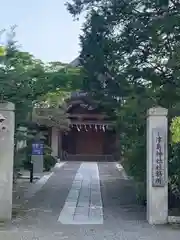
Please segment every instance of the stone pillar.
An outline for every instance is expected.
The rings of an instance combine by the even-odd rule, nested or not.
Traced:
[[[14,104],[12,103],[0,103],[0,221],[4,221],[11,220],[12,212],[12,194],[13,174],[13,170],[14,150],[14,131],[15,123],[14,108]]]
[[[52,152],[52,156],[57,157],[58,157],[58,145],[59,135],[58,137],[59,132],[58,128],[54,127],[52,127],[51,143]]]
[[[155,107],[157,108],[152,108],[148,110],[147,123],[147,219],[150,224],[166,224],[168,220],[168,146],[167,141],[168,127],[168,123],[167,118],[168,110],[160,107]]]

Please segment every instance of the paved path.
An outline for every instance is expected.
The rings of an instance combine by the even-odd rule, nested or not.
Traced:
[[[87,224],[103,224],[103,218],[102,203],[100,185],[98,166],[97,163],[82,163],[75,177],[64,206],[58,219],[62,224],[74,224],[78,225]]]
[[[73,162],[64,164],[61,168],[56,168],[54,172],[48,179],[44,185],[31,195],[26,195],[22,209],[13,221],[11,225],[4,227],[0,227],[0,239],[7,240],[21,240],[19,239],[28,240],[34,239],[45,240],[59,240],[64,239],[77,240],[81,239],[86,240],[149,240],[179,240],[180,230],[173,229],[169,226],[164,227],[162,226],[156,227],[148,225],[145,219],[145,212],[143,208],[136,205],[135,198],[135,194],[132,180],[128,180],[122,173],[117,170],[115,163],[84,163]]]

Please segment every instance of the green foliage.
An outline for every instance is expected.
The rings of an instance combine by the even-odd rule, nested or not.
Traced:
[[[176,117],[172,119],[172,122],[170,128],[171,133],[172,137],[172,142],[175,143],[180,143],[180,117]]]
[[[85,76],[83,86],[94,95],[100,101],[106,104],[106,110],[115,113],[117,120],[117,126],[118,130],[121,134],[120,139],[122,156],[125,167],[138,183],[138,186],[143,186],[146,180],[146,167],[145,169],[146,157],[145,149],[146,113],[147,109],[154,106],[161,106],[169,109],[170,122],[174,114],[180,114],[179,108],[180,104],[180,39],[179,35],[180,29],[180,14],[179,16],[180,6],[179,1],[155,0],[148,1],[144,0],[115,1],[113,0],[72,0],[66,5],[69,11],[74,17],[78,17],[82,12],[86,13],[86,20],[83,29],[83,33],[81,37],[81,62]],[[179,150],[177,145],[171,145],[170,150],[170,161],[169,159],[170,171],[169,180],[171,192],[175,189],[179,189]],[[179,120],[176,119],[171,126],[173,141],[179,142]],[[145,188],[140,187],[142,194],[141,199],[145,198]]]
[[[42,125],[48,127],[56,127],[62,130],[68,130],[69,126],[69,121],[66,112],[65,98],[66,99],[70,96],[70,92],[67,91],[57,90],[53,92],[49,92],[45,95],[40,98],[39,98],[34,107],[32,114],[32,121],[40,125]]]
[[[171,144],[171,145],[169,149],[169,163],[168,168],[169,166],[168,172],[169,170],[169,203],[170,207],[175,207],[179,208],[180,194],[180,144],[179,143]]]
[[[180,200],[180,117],[174,117],[171,122],[170,128],[171,138],[171,144],[169,150],[169,177],[169,189],[171,194],[171,198],[169,199],[170,205],[174,205],[177,207],[179,207],[178,201]],[[173,198],[173,202],[172,204],[172,200]],[[174,200],[175,198],[175,202]]]
[[[56,164],[57,160],[56,158],[51,155],[52,151],[52,150],[49,146],[45,145],[44,146],[44,171],[50,171],[51,168]],[[21,160],[21,164],[19,165],[18,166],[18,167],[22,167],[27,170],[31,169],[30,168],[31,157],[31,153],[28,158],[26,154],[23,154],[29,152],[33,149],[32,148],[30,144],[27,147],[22,149],[18,152],[19,156],[22,156]]]
[[[4,46],[0,46],[0,56],[3,57],[6,55],[6,48]]]
[[[52,154],[52,150],[51,147],[47,146],[49,145],[44,145],[44,155],[51,155]]]
[[[44,148],[44,170],[46,171],[50,171],[51,168],[55,166],[54,165],[57,163],[57,159],[50,154],[52,154],[52,150],[49,146],[45,145]]]
[[[81,78],[81,70],[78,68],[73,68],[60,62],[51,62],[47,64],[38,59],[34,58],[34,56],[27,52],[23,52],[18,46],[15,40],[15,27],[11,27],[10,31],[0,31],[0,41],[2,37],[6,39],[6,44],[0,48],[0,101],[6,101],[13,102],[15,105],[16,130],[15,128],[15,168],[20,166],[23,160],[29,161],[30,157],[30,149],[34,136],[29,129],[28,129],[26,134],[19,132],[18,127],[24,125],[29,128],[32,123],[32,113],[35,106],[48,105],[48,108],[46,118],[45,125],[49,126],[60,125],[67,125],[67,119],[65,114],[58,110],[59,105],[62,104],[63,98],[69,94],[72,90],[80,88],[82,79]],[[28,146],[22,150],[17,149],[17,142],[23,139],[27,141]],[[49,108],[55,108],[49,113]],[[51,122],[46,121],[51,117]],[[40,123],[45,120],[40,119]],[[39,119],[37,121],[38,124]]]
[[[15,135],[15,147],[14,160],[14,164],[15,170],[23,167],[28,170],[30,169],[31,156],[32,152],[32,143],[36,140],[40,140],[41,137],[42,139],[42,134],[39,133],[38,130],[29,126],[29,128],[23,128],[21,127],[16,130]],[[23,141],[23,147],[22,145],[19,149],[18,147],[18,143],[21,141]]]
[[[56,165],[57,159],[56,158],[48,154],[46,155],[44,155],[44,171],[50,171],[51,168],[54,167],[55,163]]]
[[[50,108],[50,107],[48,108],[35,108],[33,109],[32,120],[38,124],[41,125],[48,127],[56,127],[62,130],[68,130],[69,128],[69,121],[67,117],[66,111],[65,111],[66,109],[54,107],[55,108]]]
[[[80,70],[69,67],[64,64],[57,62],[52,62],[48,64],[43,63],[41,60],[35,59],[32,55],[27,52],[22,52],[18,47],[14,39],[15,37],[15,30],[13,27],[9,32],[5,32],[7,40],[6,51],[6,55],[0,58],[0,96],[2,101],[10,101],[16,104],[16,123],[17,125],[21,124],[22,120],[26,121],[28,120],[33,107],[35,103],[41,101],[41,98],[51,98],[54,92],[63,93],[67,92],[68,93],[73,89],[79,88],[81,84]]]

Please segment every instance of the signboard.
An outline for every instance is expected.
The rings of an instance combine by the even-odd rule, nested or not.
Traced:
[[[44,147],[42,143],[33,143],[32,146],[32,155],[43,155],[43,147]]]
[[[153,150],[152,157],[153,157],[152,162],[152,186],[155,187],[164,187],[165,185],[165,176],[166,172],[165,165],[165,149],[166,145],[165,140],[165,132],[163,129],[155,128],[152,132],[152,152]]]

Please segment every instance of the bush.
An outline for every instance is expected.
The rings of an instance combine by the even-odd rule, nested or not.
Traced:
[[[57,159],[49,154],[45,155],[44,156],[44,170],[46,171],[50,171],[51,168],[56,164],[57,160]]]
[[[57,160],[55,157],[51,156],[52,151],[51,147],[50,147],[46,145],[44,145],[44,170],[47,171],[48,171],[56,164]],[[29,170],[30,170],[30,166],[31,166],[30,164],[31,160],[31,156],[29,157],[25,156],[27,157],[22,160],[22,165],[24,169]]]
[[[146,181],[146,151],[145,142],[137,142],[133,144],[135,145],[131,147],[131,151],[129,151],[126,158],[127,158],[127,162],[125,164],[125,168],[128,174],[133,177],[135,181],[139,182],[143,182]]]
[[[145,205],[146,203],[146,145],[145,136],[141,136],[143,137],[137,137],[136,141],[132,141],[129,147],[125,149],[125,156],[124,156],[126,160],[124,161],[123,162],[123,166],[129,176],[132,176],[135,182],[136,192],[136,196],[138,203]]]
[[[169,161],[168,165],[169,169],[168,168],[169,174],[169,206],[172,207],[180,207],[179,203],[180,201],[180,164],[180,143],[175,143],[177,144],[171,144],[170,148],[169,149]]]
[[[46,171],[50,171],[51,168],[56,164],[57,160],[56,158],[51,155],[52,154],[52,150],[51,147],[50,147],[47,145],[45,145],[44,148],[44,170]]]
[[[136,191],[136,198],[138,203],[142,205],[146,205],[147,198],[146,197],[146,182],[137,182],[135,183]]]
[[[52,151],[51,147],[47,146],[49,145],[44,145],[44,155],[51,155]]]
[[[170,123],[170,142],[168,151],[169,155],[168,163],[169,181],[169,195],[168,193],[169,199],[169,207],[172,208],[180,208],[180,203],[179,205],[180,199],[180,117],[174,117],[176,118],[172,118],[172,120]]]
[[[126,156],[125,156],[127,160],[123,164],[125,169],[130,176],[132,176],[135,181],[136,190],[136,194],[138,202],[142,204],[146,204],[146,141],[144,136],[136,137],[136,140],[129,138],[130,143],[125,152]],[[170,127],[171,133],[171,137],[168,152],[168,160],[169,194],[168,193],[169,201],[169,207],[172,208],[177,207],[175,208],[180,208],[180,203],[179,205],[180,199],[180,120],[176,119]]]

